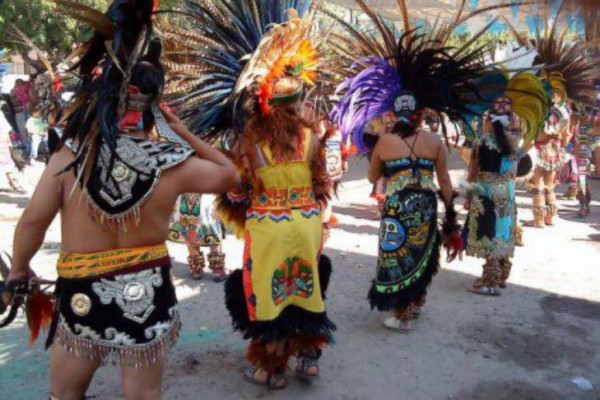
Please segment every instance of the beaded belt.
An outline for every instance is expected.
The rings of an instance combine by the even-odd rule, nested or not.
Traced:
[[[165,244],[134,248],[120,249],[90,253],[83,253],[61,252],[57,264],[57,270],[58,274],[61,278],[74,279],[78,279],[103,276],[110,276],[118,273],[131,272],[136,272],[147,269],[162,266],[169,265],[170,260],[167,248]]]
[[[261,193],[254,196],[252,202],[252,208],[261,209],[296,209],[312,205],[316,203],[314,192],[312,186],[298,186],[282,189],[276,188],[264,189]]]

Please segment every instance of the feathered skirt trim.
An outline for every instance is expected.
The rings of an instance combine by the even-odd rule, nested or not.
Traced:
[[[315,313],[294,305],[286,307],[275,319],[268,321],[252,321],[249,315],[245,295],[242,270],[236,270],[229,277],[225,284],[226,306],[231,316],[234,329],[240,331],[245,339],[259,340],[265,342],[303,338],[304,340],[313,339],[325,346],[333,340],[333,333],[336,329],[335,324],[329,320],[326,312]],[[331,275],[331,261],[327,256],[321,255],[319,262],[319,276],[323,298]]]

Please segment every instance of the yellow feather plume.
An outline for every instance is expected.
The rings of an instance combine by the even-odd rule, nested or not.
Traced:
[[[516,75],[508,82],[507,91],[507,96],[513,101],[513,112],[519,116],[525,123],[527,129],[524,135],[524,141],[523,146],[526,146],[534,140],[542,128],[550,106],[547,100],[547,95],[541,79],[537,76],[531,73],[524,72]]]

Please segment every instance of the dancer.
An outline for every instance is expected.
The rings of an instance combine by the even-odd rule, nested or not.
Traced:
[[[105,15],[81,5],[77,8],[61,8],[61,12],[94,25],[95,33],[82,52],[79,69],[83,84],[67,114],[67,122],[60,148],[52,157],[15,231],[12,267],[7,285],[24,284],[35,275],[28,264],[41,245],[47,229],[59,211],[61,215],[62,236],[61,251],[57,266],[56,300],[47,345],[53,344],[50,366],[52,399],[83,399],[95,372],[103,362],[122,366],[124,396],[128,399],[159,399],[167,349],[177,340],[180,323],[176,297],[170,270],[171,264],[166,245],[169,218],[177,196],[186,192],[225,192],[237,184],[238,177],[234,165],[223,155],[191,134],[172,113],[159,110],[158,101],[164,82],[164,73],[159,61],[161,51],[160,43],[152,40],[153,2],[130,0],[113,2]],[[158,142],[148,139],[155,129],[169,141]],[[183,144],[177,145],[169,142],[176,139]]]
[[[551,98],[552,106],[543,130],[536,141],[537,158],[533,177],[531,181],[533,188],[533,220],[525,225],[540,228],[554,225],[558,214],[554,189],[557,171],[561,168],[564,162],[564,157],[561,142],[569,133],[570,127],[570,111],[567,105],[567,101],[583,105],[595,105],[595,92],[593,86],[589,83],[593,80],[595,64],[587,54],[585,46],[583,42],[567,39],[567,35],[556,27],[563,9],[561,5],[553,24],[543,32],[538,32],[534,42],[534,47],[538,53],[537,62],[545,66],[543,75],[551,89]],[[522,45],[527,45],[529,41],[526,37],[516,37]]]
[[[227,277],[227,272],[225,268],[225,255],[222,251],[222,241],[225,235],[222,223],[216,216],[215,197],[211,195],[204,195],[189,193],[181,196],[178,200],[172,217],[169,238],[177,242],[184,242],[188,250],[188,262],[192,278],[198,280],[203,279],[206,259],[201,247],[208,247],[210,251],[208,255],[208,267],[215,275],[214,282],[223,282]]]
[[[319,125],[320,131],[319,136],[319,140],[325,143],[325,154],[327,179],[330,186],[329,192],[333,193],[337,193],[337,189],[344,175],[348,170],[348,161],[350,154],[349,147],[344,144],[341,133],[338,128],[325,117],[320,120]],[[339,223],[337,217],[333,212],[333,201],[328,201],[322,210],[324,243],[328,240],[330,236],[331,228],[335,226]]]
[[[328,194],[328,180],[325,174],[324,146],[320,142],[315,124],[302,118],[302,103],[313,104],[306,89],[319,79],[324,67],[320,62],[315,25],[316,5],[306,11],[309,1],[276,2],[268,0],[217,0],[209,8],[193,2],[186,3],[189,14],[193,15],[194,40],[181,42],[190,43],[185,53],[199,56],[186,59],[190,66],[179,68],[172,86],[185,85],[190,94],[181,106],[181,115],[204,137],[222,141],[230,149],[242,176],[242,183],[237,189],[219,198],[218,209],[225,224],[233,227],[238,236],[244,238],[245,245],[243,269],[232,272],[225,285],[226,302],[234,327],[250,340],[247,357],[252,366],[243,375],[247,381],[276,389],[286,387],[285,371],[291,354],[298,358],[296,373],[303,378],[314,378],[319,374],[318,361],[322,348],[330,342],[334,326],[327,317],[323,297],[331,266],[319,255],[322,244],[321,198]],[[175,57],[167,64],[174,72],[178,68]],[[175,38],[188,32],[167,31]],[[296,8],[288,14],[288,7]]]
[[[576,214],[580,218],[585,218],[589,215],[592,191],[590,177],[591,156],[590,135],[592,131],[594,122],[596,118],[597,111],[592,109],[585,109],[578,106],[581,120],[579,125],[579,129],[575,132],[575,154],[577,158],[577,171],[578,177],[577,184],[577,197],[580,207]]]
[[[594,108],[593,112],[593,116],[590,125],[589,137],[590,141],[591,163],[593,167],[593,173],[590,173],[590,178],[596,180],[600,180],[600,118],[598,114],[598,110]]]
[[[521,137],[530,138],[535,135],[547,112],[545,89],[540,79],[529,73],[520,73],[509,81],[505,78],[506,93],[498,92],[492,108],[484,116],[481,136],[477,139],[470,164],[468,180],[471,184],[468,196],[468,206],[469,212],[466,224],[466,251],[468,255],[485,259],[482,277],[475,280],[471,291],[477,294],[493,296],[500,295],[500,288],[505,288],[512,265],[511,260],[517,238],[517,211],[515,199],[515,182],[518,164],[518,142]],[[497,88],[502,87],[503,73],[498,80]],[[523,115],[523,119],[519,117],[518,112]]]
[[[411,327],[411,320],[417,316],[425,301],[427,289],[439,267],[439,253],[442,242],[449,250],[449,259],[455,257],[461,249],[461,241],[453,203],[453,191],[446,164],[446,149],[437,134],[420,129],[425,110],[438,114],[441,125],[445,123],[440,114],[444,113],[453,122],[462,121],[465,111],[473,100],[481,98],[476,85],[463,85],[488,73],[482,57],[483,49],[468,50],[464,48],[451,51],[439,44],[444,40],[436,40],[416,34],[410,27],[408,19],[403,19],[406,27],[403,37],[396,41],[392,31],[364,2],[360,1],[361,6],[377,28],[378,35],[351,34],[346,45],[365,57],[347,64],[349,78],[337,89],[341,100],[334,113],[344,135],[352,135],[360,150],[365,151],[363,131],[368,122],[378,116],[391,113],[396,121],[391,134],[380,137],[372,156],[369,177],[372,182],[383,176],[388,177],[386,196],[381,223],[377,272],[368,296],[371,306],[381,311],[394,311],[396,315],[383,321],[384,327],[407,334]],[[446,213],[442,233],[438,232],[436,189],[433,181],[436,170]]]

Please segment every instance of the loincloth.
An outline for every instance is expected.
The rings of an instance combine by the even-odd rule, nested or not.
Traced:
[[[97,361],[131,367],[145,367],[165,355],[167,350],[176,342],[180,325],[175,292],[170,273],[171,264],[165,245],[133,249],[122,249],[88,254],[62,253],[58,261],[57,304],[54,324],[56,328],[55,338],[58,343],[77,356]]]

